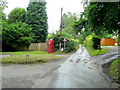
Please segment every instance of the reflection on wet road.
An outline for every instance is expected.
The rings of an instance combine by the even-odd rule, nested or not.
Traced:
[[[53,76],[52,80],[53,79],[49,86],[51,88],[110,88],[109,84],[107,83],[102,75],[97,69],[98,68],[94,67],[90,61],[90,56],[88,52],[85,47],[81,46],[81,48],[74,54],[63,64],[62,64],[60,68],[54,72]]]

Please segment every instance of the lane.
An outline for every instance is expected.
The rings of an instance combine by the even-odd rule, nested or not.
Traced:
[[[97,59],[103,56],[101,55],[93,57],[90,57],[88,52],[87,51],[85,47],[83,47],[81,48],[74,54],[69,58],[67,60],[64,64],[62,64],[60,68],[54,72],[54,76],[53,76],[51,84],[47,87],[52,88],[111,88],[109,82],[106,81],[98,67],[95,65],[94,65],[93,61],[97,61],[96,62],[101,59]],[[112,53],[116,52],[118,49],[117,47],[107,47],[109,48],[108,51],[109,54]]]

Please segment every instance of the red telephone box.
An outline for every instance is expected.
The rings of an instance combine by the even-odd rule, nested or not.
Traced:
[[[53,53],[54,51],[54,40],[51,40],[51,39],[47,41],[48,49],[48,53]]]

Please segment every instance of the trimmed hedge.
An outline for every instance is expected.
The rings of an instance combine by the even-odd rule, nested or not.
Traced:
[[[97,36],[93,35],[88,35],[90,36],[86,37],[86,41],[85,39],[84,44],[85,46],[89,52],[91,56],[94,56],[106,53],[106,49],[101,48],[100,44],[100,40]]]
[[[100,44],[100,39],[96,36],[90,35],[87,37],[86,38],[85,42],[84,42],[86,47],[88,48],[86,49],[93,49],[97,50],[101,49]]]

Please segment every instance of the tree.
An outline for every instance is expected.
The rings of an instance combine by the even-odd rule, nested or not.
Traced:
[[[80,33],[79,32],[81,33],[84,28],[84,31],[86,31],[88,26],[88,21],[84,16],[83,18],[84,13],[83,12],[79,20],[74,22],[74,26],[73,26],[76,31],[76,33]]]
[[[28,48],[33,39],[34,35],[35,34],[31,33],[32,30],[30,26],[25,23],[19,22],[15,23],[13,23],[9,25],[7,25],[3,27],[2,38],[3,47],[3,51],[13,51],[18,49],[20,45],[21,46],[27,48]]]
[[[3,10],[7,7],[7,3],[6,0],[0,0],[0,42],[2,42],[2,25],[4,21],[6,18],[5,13],[4,15]],[[1,46],[1,45],[0,44],[0,46]]]
[[[74,25],[75,20],[76,22],[77,16],[76,14],[73,14],[69,12],[66,14],[65,12],[62,17],[62,22],[63,26],[62,24],[63,28],[63,33],[67,33],[73,36],[73,38],[76,38],[76,34],[77,34],[73,27]]]
[[[119,22],[119,17],[120,7],[119,2],[90,2],[86,9],[86,16],[88,20],[88,24],[89,24],[91,28],[92,26],[92,31],[96,34],[102,34],[103,32],[111,34],[111,33],[116,32],[120,28],[118,24]]]
[[[35,35],[34,42],[36,43],[45,42],[46,40],[46,38],[48,33],[47,29],[48,31],[47,17],[46,8],[45,4],[46,6],[46,2],[31,2],[33,1],[29,2],[28,8],[27,8],[26,23],[32,27],[32,31]]]
[[[80,32],[80,37],[81,41],[84,41],[86,36],[90,35],[88,34],[93,34],[93,33],[100,37],[101,38],[106,37],[106,35],[109,36],[111,36],[111,34],[119,34],[117,33],[120,27],[119,26],[119,18],[120,6],[118,3],[119,2],[88,2],[90,3],[86,3],[84,9],[84,13],[83,11],[80,18],[77,22],[76,20],[74,24],[74,30],[75,28],[76,32]]]
[[[14,9],[9,13],[8,18],[8,22],[10,23],[21,22],[25,22],[25,20],[26,12],[24,8],[16,8]]]

